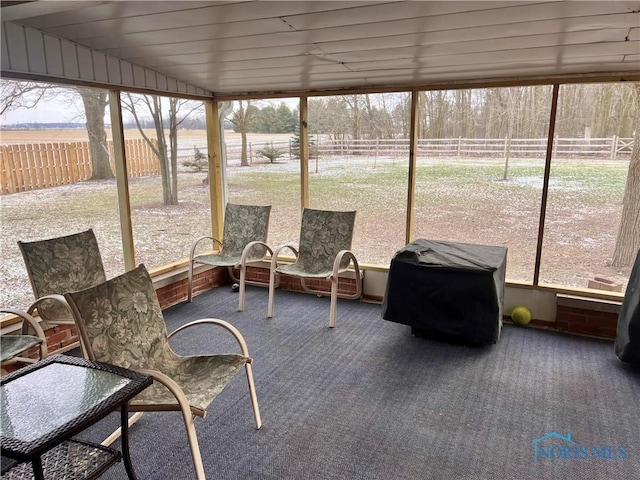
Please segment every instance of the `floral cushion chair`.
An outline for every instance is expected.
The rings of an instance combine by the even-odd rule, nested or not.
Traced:
[[[108,363],[142,372],[153,376],[154,384],[129,402],[129,410],[136,413],[129,423],[134,423],[144,411],[181,411],[185,425],[197,478],[205,479],[204,471],[194,424],[194,416],[204,417],[208,406],[240,369],[245,368],[257,428],[262,427],[251,366],[252,360],[249,356],[246,342],[238,330],[230,324],[221,320],[210,318],[187,323],[168,335],[160,306],[150,277],[143,264],[136,268],[97,286],[77,292],[67,293],[65,297],[73,312],[82,341],[86,346],[89,359]],[[179,356],[170,348],[169,339],[177,333],[192,326],[204,324],[221,327],[231,333],[239,344],[241,354]],[[102,444],[109,444],[121,434],[117,430]]]
[[[193,272],[195,264],[201,264],[228,268],[231,277],[235,282],[239,281],[234,272],[234,268],[239,268],[241,280],[245,277],[247,264],[263,260],[267,252],[272,253],[271,248],[266,244],[271,206],[240,205],[228,203],[225,210],[224,224],[222,241],[210,236],[204,236],[197,239],[191,248],[189,260],[188,291],[188,302],[192,301],[193,281]],[[196,255],[196,250],[201,241],[210,239],[221,248],[219,253],[211,253]],[[244,289],[240,298],[239,310],[243,310]],[[263,285],[263,283],[245,281],[241,281],[243,289],[245,283]]]
[[[269,291],[268,317],[273,317],[273,306],[276,275],[283,274],[300,278],[303,289],[309,293],[331,296],[329,327],[336,327],[336,312],[337,298],[358,299],[362,293],[362,278],[357,260],[351,250],[356,211],[345,212],[317,210],[305,208],[303,212],[299,245],[299,252],[293,245],[284,245],[275,250],[271,261]],[[355,271],[356,285],[356,290],[354,294],[338,293],[338,284],[339,274],[349,269],[351,262]],[[319,279],[330,280],[331,284],[330,292],[308,288],[304,279]],[[277,261],[278,255],[286,248],[290,249],[296,257],[295,263],[278,266]]]
[[[31,283],[35,301],[27,311],[30,315],[37,309],[39,317],[50,325],[74,325],[74,319],[62,295],[67,292],[83,289],[104,282],[106,277],[97,240],[92,229],[82,232],[60,237],[29,242],[17,241],[22,254],[27,272]]]

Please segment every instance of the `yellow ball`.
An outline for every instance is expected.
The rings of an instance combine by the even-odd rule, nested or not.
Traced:
[[[511,315],[512,321],[516,324],[522,326],[526,326],[531,321],[532,317],[531,311],[527,307],[521,306],[517,306],[512,310]]]

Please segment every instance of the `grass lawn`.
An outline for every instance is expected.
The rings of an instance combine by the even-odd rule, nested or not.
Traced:
[[[502,181],[504,166],[500,160],[419,159],[416,172],[414,237],[502,245],[509,247],[507,278],[532,281],[542,186],[543,160],[512,159],[507,180]],[[626,161],[576,160],[563,159],[553,162],[541,271],[543,282],[586,287],[588,279],[596,275],[605,275],[626,281],[631,269],[615,269],[609,265],[617,232],[628,165]],[[4,280],[1,304],[25,308],[31,300],[31,292],[16,241],[41,239],[93,228],[97,235],[109,277],[122,271],[122,248],[115,181],[98,181],[2,196],[0,214],[2,228],[0,269]],[[361,262],[388,265],[393,253],[404,245],[408,174],[407,160],[350,157],[319,160],[317,173],[314,160],[310,161],[310,204],[311,208],[354,209],[358,211],[353,249]],[[183,173],[179,175],[179,206],[163,207],[160,177],[135,178],[130,181],[130,191],[136,260],[152,268],[186,258],[191,245],[196,238],[210,233],[209,195],[204,173]],[[249,167],[231,166],[227,172],[229,201],[273,205],[269,237],[272,246],[288,242],[297,242],[300,222],[299,164],[295,161],[277,163],[256,163]]]

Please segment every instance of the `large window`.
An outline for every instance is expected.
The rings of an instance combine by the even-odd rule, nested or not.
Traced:
[[[395,252],[405,244],[407,187],[408,183],[408,107],[411,97],[406,93],[335,96],[309,99],[309,203],[312,208],[332,210],[357,210],[352,250],[360,263],[388,265]]]
[[[415,237],[480,244],[504,246],[508,248],[507,279],[533,282],[539,218],[551,100],[551,87],[544,86],[420,92],[419,101],[419,141],[416,166]]]
[[[507,279],[534,282],[540,218],[545,214],[538,283],[582,288],[625,289],[639,244],[640,187],[637,172],[640,167],[638,83],[606,83],[560,85],[547,198],[543,194],[552,93],[552,86],[419,91],[412,237],[508,246]],[[26,308],[33,298],[17,242],[49,238],[92,228],[96,233],[108,277],[121,273],[124,268],[107,91],[95,89],[2,80],[1,194],[0,219],[2,223],[0,273],[4,277],[0,300],[4,306]],[[361,263],[386,265],[406,240],[411,94],[403,92],[309,97],[308,102],[309,149],[308,176],[310,208],[357,211],[353,250]],[[186,259],[194,239],[211,233],[206,123],[203,102],[122,92],[125,141],[136,262],[153,269]],[[225,201],[272,206],[268,243],[274,247],[299,241],[302,196],[298,99],[228,101],[218,105],[223,126],[223,180],[227,186]],[[546,212],[539,210],[546,198]]]
[[[125,128],[126,158],[128,170],[132,228],[136,263],[144,263],[149,270],[188,258],[191,245],[198,237],[211,234],[206,125],[203,102],[175,98],[123,93],[122,100]]]
[[[2,287],[0,291],[0,304],[6,307],[26,309],[34,299],[23,260],[16,242],[46,239],[75,233],[92,228],[98,241],[107,275],[113,276],[124,271],[116,182],[113,177],[114,167],[110,154],[110,144],[103,120],[108,116],[107,92],[102,90],[2,80],[2,106],[7,108],[2,116],[1,161],[1,193],[0,222],[2,226],[0,238]]]
[[[640,186],[637,180],[629,185],[628,196],[624,195],[631,161],[638,163],[638,150],[632,161],[633,136],[638,124],[638,84],[628,83],[565,85],[560,87],[548,201],[540,275],[540,282],[584,288],[601,288],[608,289],[626,285],[639,243],[637,227],[640,208]],[[618,240],[621,231],[626,232]]]
[[[299,139],[298,124],[299,124],[298,99],[277,99],[279,100],[239,101],[221,105],[221,113],[224,118],[224,143],[226,163],[225,168],[229,202],[252,205],[272,205],[269,225],[268,244],[273,248],[285,244],[298,244],[301,218],[300,161],[296,153],[296,143]]]

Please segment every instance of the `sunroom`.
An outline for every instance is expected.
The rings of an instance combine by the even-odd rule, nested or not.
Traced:
[[[280,310],[267,321],[265,289],[249,287],[246,313],[236,312],[227,269],[197,267],[194,302],[186,305],[189,248],[203,235],[222,236],[226,203],[272,206],[268,242],[273,247],[298,241],[303,208],[357,211],[352,249],[361,266],[364,291],[361,302],[338,302],[338,328],[327,334],[324,310],[320,309],[316,333],[305,318],[298,349],[314,338],[329,362],[336,341],[362,306],[377,323],[394,253],[418,239],[507,247],[504,320],[517,305],[527,306],[534,316],[526,332],[544,336],[530,339],[514,327],[507,331],[554,357],[566,338],[568,351],[587,349],[584,338],[549,334],[553,331],[587,336],[602,348],[615,337],[617,319],[640,242],[640,194],[638,138],[640,115],[640,3],[636,1],[586,2],[274,2],[2,1],[2,207],[2,306],[26,309],[34,299],[17,243],[94,229],[108,278],[144,263],[151,273],[161,303],[171,321],[209,309],[207,316],[232,318],[251,329],[243,314],[258,323],[287,318],[294,332],[296,317]],[[438,468],[421,477],[422,460],[402,439],[412,418],[401,416],[403,427],[384,439],[409,467],[359,455],[336,458],[336,449],[322,447],[319,439],[350,434],[339,422],[311,436],[317,423],[285,424],[306,431],[324,459],[308,466],[308,478],[392,478],[438,478]],[[281,454],[300,457],[268,464],[243,457],[242,468],[224,470],[223,478],[302,478],[307,457],[300,445]],[[454,466],[446,439],[441,437],[443,477],[489,478],[501,470],[480,460],[477,474],[464,462]],[[406,365],[404,355],[422,347],[392,338],[402,353],[399,364],[383,335],[399,335],[392,324],[373,334],[391,365]],[[616,401],[631,427],[639,425],[623,403],[638,390],[638,376],[625,369],[616,380],[626,393]],[[75,328],[48,330],[49,351],[68,352],[78,346]],[[314,310],[329,299],[286,291],[294,311]],[[622,433],[593,439],[585,426],[582,443],[633,443]],[[545,421],[537,432],[491,431],[493,435],[537,438],[556,427]],[[423,418],[408,393],[402,400],[421,427],[438,418]],[[261,339],[273,348],[263,359],[273,361],[287,335]],[[448,357],[447,342],[422,344],[443,352],[426,363],[431,368]],[[638,467],[639,445],[635,454],[606,469]],[[365,322],[347,335],[356,349],[367,330]],[[268,279],[269,262],[248,272],[252,280]],[[383,389],[404,388],[387,370]],[[2,318],[3,333],[16,329],[15,317]],[[218,457],[205,460],[208,476],[215,476]],[[301,291],[300,284],[285,280],[279,290]],[[219,422],[234,399],[221,399]],[[463,364],[475,355],[466,349],[455,358]],[[270,440],[259,440],[249,450],[268,449]],[[278,408],[278,388],[269,387],[268,394]],[[183,459],[184,479],[191,476],[187,453]],[[162,472],[144,467],[150,478],[162,478]],[[358,374],[368,379],[368,371],[352,372],[356,392]],[[362,398],[349,392],[346,397],[357,406]],[[458,425],[451,439],[464,435],[464,425]],[[520,363],[508,367],[510,374],[526,366]],[[579,468],[566,463],[550,470]],[[517,460],[502,471],[516,472]],[[212,434],[219,425],[208,417]],[[257,330],[254,342],[268,332]]]

